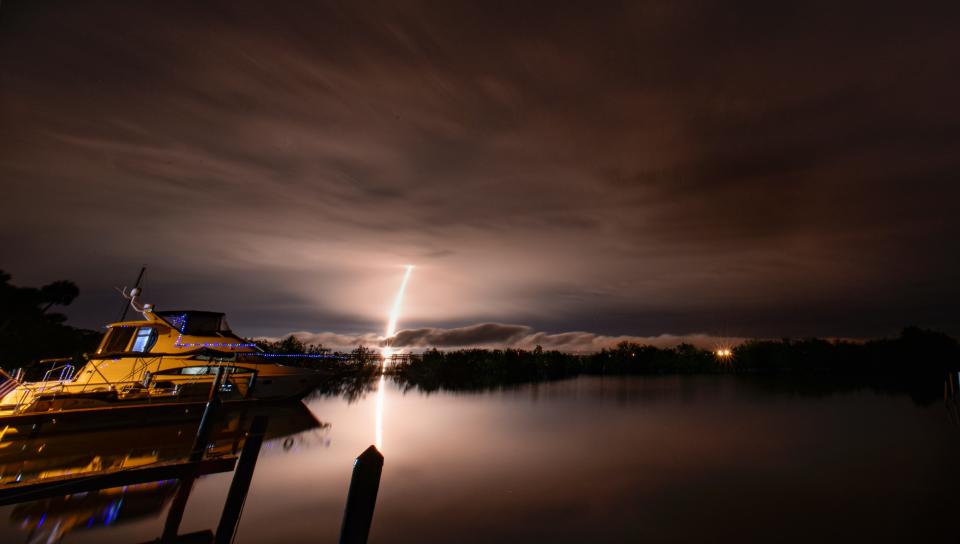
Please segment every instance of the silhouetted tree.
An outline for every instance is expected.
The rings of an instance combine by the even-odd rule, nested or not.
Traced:
[[[56,281],[39,288],[19,287],[12,284],[10,274],[0,270],[0,366],[9,369],[26,365],[40,359],[54,357],[75,357],[95,348],[101,336],[98,332],[75,328],[65,324],[66,315],[48,311],[54,306],[67,306],[78,296],[79,290],[74,283],[67,281]]]

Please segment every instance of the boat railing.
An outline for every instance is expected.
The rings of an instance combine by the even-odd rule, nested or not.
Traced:
[[[50,381],[55,372],[59,372],[59,374],[55,381],[68,381],[72,378],[75,371],[74,365],[68,363],[60,366],[49,369],[44,375],[41,381],[46,382]]]
[[[73,377],[75,370],[73,364],[66,364],[54,367],[46,371],[39,383],[41,384],[38,389],[33,390],[36,395],[42,394],[52,387],[59,387],[63,382],[68,381]],[[21,402],[27,397],[24,394],[19,401]],[[52,377],[58,372],[56,379]]]
[[[172,399],[184,396],[206,398],[209,389],[215,381],[215,374],[155,374],[147,373],[142,380],[73,383],[68,380],[72,377],[73,370],[64,370],[58,376],[64,379],[57,381],[48,381],[58,369],[51,369],[40,386],[22,395],[13,410],[14,415],[25,412],[38,401],[46,401],[51,403],[51,407],[47,411],[57,411],[52,405],[57,400],[85,393],[111,393],[128,400],[134,398],[139,402],[148,403],[168,402]],[[251,377],[239,374],[235,379],[231,374],[227,374],[221,387],[221,392],[235,391],[241,385],[237,393],[245,397],[250,388]]]

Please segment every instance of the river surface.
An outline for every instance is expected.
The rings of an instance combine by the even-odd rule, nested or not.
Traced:
[[[833,393],[806,387],[801,394],[763,380],[721,377],[606,378],[588,377],[490,392],[470,393],[405,391],[388,380],[381,395],[374,390],[351,402],[341,397],[314,397],[304,402],[320,426],[306,414],[273,413],[269,425],[276,432],[263,444],[237,531],[236,542],[337,542],[354,457],[380,438],[385,461],[370,539],[371,543],[572,542],[956,542],[960,531],[960,428],[943,400],[922,407],[905,396],[858,390]],[[159,539],[180,485],[172,480],[0,507],[0,542],[134,543]],[[117,431],[84,445],[81,438],[5,441],[5,471],[32,463],[95,464],[125,451],[126,464],[134,461],[123,441],[144,440],[153,454],[190,435],[190,427]],[[192,487],[177,534],[216,530],[233,472],[201,476]],[[230,449],[228,428],[219,435],[222,448]],[[74,448],[78,459],[66,461]]]

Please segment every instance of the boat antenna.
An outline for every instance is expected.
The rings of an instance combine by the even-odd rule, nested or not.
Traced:
[[[140,270],[134,286],[131,290],[129,296],[126,292],[126,288],[120,291],[122,295],[129,303],[125,301],[118,321],[124,321],[130,306],[134,305],[136,297],[140,294],[142,281],[146,270],[146,265],[143,265]],[[134,307],[138,312],[142,312],[142,309],[138,308]]]

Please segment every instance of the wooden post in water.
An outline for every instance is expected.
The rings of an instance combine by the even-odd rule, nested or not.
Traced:
[[[233,539],[247,495],[267,425],[268,420],[267,416],[259,415],[254,417],[243,447],[227,497],[214,540],[215,544],[230,544]]]
[[[217,368],[217,373],[211,388],[205,408],[197,433],[190,458],[191,461],[196,461],[201,459],[206,448],[210,428],[220,403],[219,392],[221,387],[224,370],[222,365]]]
[[[385,457],[372,445],[357,457],[355,461],[341,529],[340,544],[365,544],[368,538],[371,525]]]

